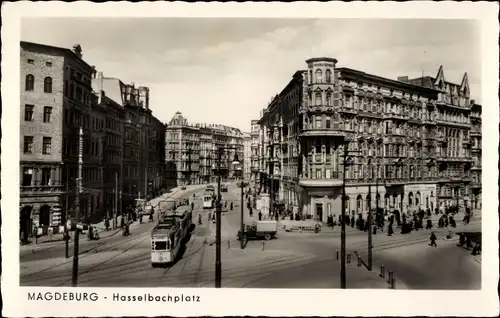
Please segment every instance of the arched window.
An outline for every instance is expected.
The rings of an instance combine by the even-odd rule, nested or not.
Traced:
[[[371,196],[368,194],[366,197],[366,207],[368,211],[370,210],[371,206]]]
[[[34,89],[34,83],[35,79],[33,75],[32,74],[28,74],[27,76],[26,74],[25,85],[25,90],[28,91],[33,91]]]
[[[331,93],[327,93],[326,96],[326,102],[327,106],[332,106],[331,99]]]
[[[413,204],[413,194],[414,193],[410,192],[408,198],[408,202],[409,206],[412,206]]]
[[[357,197],[357,202],[356,209],[357,213],[362,213],[362,197],[363,196],[359,195]]]
[[[47,93],[52,93],[52,78],[50,77],[46,77],[44,80],[44,92]]]
[[[331,83],[331,72],[330,70],[326,70],[326,74],[325,72],[326,78],[326,83]]]
[[[316,92],[315,99],[315,105],[318,106],[322,104],[322,94],[318,92],[317,94]]]
[[[315,74],[316,74],[316,83],[322,83],[322,71],[319,69],[318,69]]]

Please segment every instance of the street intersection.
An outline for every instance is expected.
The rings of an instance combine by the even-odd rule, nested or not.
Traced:
[[[174,197],[194,200],[193,222],[196,226],[178,262],[166,268],[152,268],[150,262],[150,233],[153,223],[136,224],[131,229],[132,235],[124,237],[118,232],[96,241],[81,240],[80,247],[78,286],[109,287],[115,286],[132,287],[214,287],[215,275],[215,225],[207,217],[214,211],[202,209],[201,197],[205,187],[199,186],[177,192]],[[319,233],[278,232],[277,239],[266,241],[250,241],[242,251],[236,234],[240,226],[240,189],[231,183],[228,192],[223,193],[223,199],[233,203],[233,209],[223,213],[221,245],[222,255],[222,287],[275,288],[340,288],[340,264],[336,257],[336,251],[340,249],[340,227],[326,228]],[[432,248],[428,246],[430,232],[424,229],[404,235],[397,233],[390,237],[381,232],[373,236],[373,273],[356,265],[355,251],[366,261],[367,247],[367,233],[348,227],[347,236],[347,252],[352,255],[352,263],[347,265],[347,288],[388,288],[387,282],[377,275],[381,264],[394,272],[397,288],[420,289],[473,289],[480,288],[481,271],[470,252],[456,246],[456,241],[444,239],[449,229],[434,229],[438,239],[438,248]],[[71,286],[72,258],[64,259],[64,242],[38,244],[34,247],[23,247],[20,254],[22,286]],[[465,226],[459,224],[456,230],[480,231],[482,221],[478,219]],[[201,215],[202,224],[198,224],[198,215]],[[248,217],[245,200],[244,215]],[[69,248],[72,254],[72,242]]]

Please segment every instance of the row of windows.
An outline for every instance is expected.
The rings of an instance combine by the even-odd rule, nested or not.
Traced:
[[[30,167],[23,167],[23,174],[21,182],[21,186],[33,186],[37,185],[48,186],[52,185],[52,174],[53,168],[41,168],[41,175],[38,174],[34,168]]]
[[[25,104],[24,120],[30,122],[34,120],[35,109],[35,105],[31,105]],[[44,106],[43,109],[43,122],[46,123],[50,123],[51,121],[52,112],[53,108],[49,106]]]
[[[332,82],[332,78],[331,77],[332,73],[330,69],[327,69],[325,72],[324,77],[322,70],[318,69],[315,72],[315,83],[321,84],[322,83],[330,83]],[[312,70],[310,70],[309,73],[309,84],[312,84],[313,82]]]
[[[71,83],[68,87],[68,81],[64,81],[64,95],[69,98],[73,100],[75,100],[88,106],[90,106],[93,98],[95,101],[95,95],[91,93],[88,93],[80,86],[79,85],[75,87],[74,83]]]
[[[34,75],[30,74],[27,74],[25,78],[25,91],[34,91],[35,89],[35,79]],[[53,81],[51,77],[45,77],[44,80],[44,93],[52,93],[52,87]]]
[[[24,136],[24,141],[23,150],[24,154],[33,154],[34,152],[34,136]],[[51,154],[52,138],[50,137],[42,137],[42,154],[49,155]]]
[[[27,63],[30,64],[34,65],[35,63],[34,59],[27,59]],[[52,66],[52,62],[46,61],[45,64],[47,67],[51,67]]]

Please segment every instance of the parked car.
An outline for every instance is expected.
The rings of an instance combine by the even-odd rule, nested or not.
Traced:
[[[182,190],[186,190],[186,186],[182,186],[181,189]]]

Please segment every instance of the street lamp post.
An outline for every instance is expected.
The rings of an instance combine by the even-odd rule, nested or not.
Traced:
[[[348,143],[345,143],[344,146],[343,170],[343,177],[342,196],[341,209],[342,209],[341,213],[342,217],[341,224],[341,289],[345,289],[346,287],[346,243],[345,220],[345,201],[346,197],[345,190],[346,168],[349,158],[347,158],[348,152]]]
[[[217,189],[218,193],[216,207],[216,261],[215,268],[216,266],[215,277],[215,287],[220,289],[221,285],[221,275],[222,271],[221,262],[221,213],[222,204],[221,199],[222,199],[221,190],[221,174],[220,172],[221,168],[222,152],[225,150],[236,149],[229,147],[221,147],[216,151],[218,152],[217,159]],[[238,158],[236,153],[232,164],[239,164]]]
[[[349,151],[348,148],[349,143],[346,139],[344,142],[343,169],[342,197],[341,207],[342,211],[341,212],[342,221],[341,219],[341,289],[346,289],[346,243],[345,220],[346,216],[345,212],[346,206],[345,207],[346,195],[345,191],[346,175],[346,167],[352,164],[352,158],[348,157],[349,152],[359,152],[357,151]]]
[[[65,250],[65,258],[69,258],[69,231],[68,227],[69,213],[68,211],[69,207],[69,176],[67,166],[65,167],[66,171],[66,183],[65,204],[65,222],[64,226],[65,232],[64,230]]]
[[[83,154],[83,131],[80,126],[79,132],[79,136],[78,169],[77,190],[75,200],[75,209],[76,227],[74,235],[74,253],[73,257],[72,280],[72,286],[75,287],[77,286],[78,276],[78,265],[79,243],[79,231],[80,205],[80,195],[82,191],[82,176]]]
[[[244,228],[244,184],[242,179],[240,184],[241,190],[241,211],[240,230],[241,235],[240,238],[240,248],[243,249],[244,249],[244,242],[243,238]]]
[[[372,222],[373,216],[372,218],[371,201],[371,189],[372,173],[373,171],[371,165],[371,158],[369,158],[368,161],[369,182],[368,197],[368,270],[371,271],[372,269]]]

